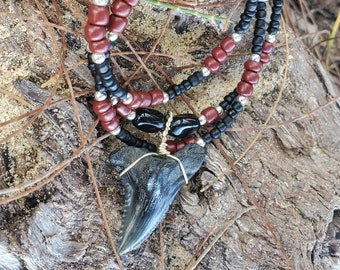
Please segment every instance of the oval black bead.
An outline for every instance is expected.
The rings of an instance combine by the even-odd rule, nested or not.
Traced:
[[[163,114],[156,110],[150,109],[137,109],[136,112],[136,116],[134,120],[132,122],[136,128],[137,128],[142,131],[146,132],[151,133],[159,132],[165,128],[165,118]]]
[[[192,134],[197,131],[200,127],[200,123],[197,117],[191,114],[183,114],[174,117],[172,122],[170,126],[169,134],[172,136],[180,138],[184,138],[191,134]]]

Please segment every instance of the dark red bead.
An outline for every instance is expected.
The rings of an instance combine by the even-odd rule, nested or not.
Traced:
[[[240,81],[237,86],[237,93],[240,95],[245,96],[247,97],[252,95],[253,91],[253,85],[249,83],[244,81]]]
[[[187,137],[185,140],[184,140],[186,144],[191,144],[189,143],[193,144],[197,142],[197,138],[192,136]]]
[[[124,117],[126,117],[133,111],[130,108],[123,104],[124,103],[119,102],[116,106],[116,107],[118,114]]]
[[[89,44],[90,51],[94,53],[105,53],[109,51],[110,49],[110,45],[109,41],[105,38],[99,41],[92,41],[88,42]]]
[[[227,59],[227,54],[223,49],[219,47],[215,47],[212,51],[212,56],[220,63],[224,63]]]
[[[260,56],[260,61],[263,63],[268,63],[270,60],[270,56],[268,54],[264,53],[263,52]]]
[[[103,113],[107,111],[112,107],[111,103],[109,99],[104,99],[106,100],[100,101],[95,100],[93,103],[93,108],[94,112],[98,115]]]
[[[229,53],[235,48],[236,44],[235,42],[231,37],[227,36],[228,37],[224,38],[220,44],[221,48],[227,53]]]
[[[127,106],[133,110],[138,109],[136,108],[140,108],[140,104],[142,103],[142,99],[141,95],[137,92],[130,92],[130,94],[131,94],[133,98],[131,103],[127,105],[125,106]]]
[[[206,120],[206,123],[209,124],[214,122],[218,119],[219,115],[218,110],[217,112],[216,108],[211,106],[212,107],[209,107],[205,109],[200,113],[205,116]]]
[[[209,69],[209,71],[213,72],[214,73],[218,71],[220,67],[220,64],[214,57],[210,56],[206,58],[204,62],[205,67]]]
[[[98,114],[98,119],[101,121],[107,122],[112,120],[115,116],[116,118],[116,109],[112,107],[110,109],[105,112]]]
[[[155,106],[159,105],[163,103],[164,97],[163,91],[162,91],[159,89],[156,89],[149,91],[150,96],[151,94],[152,100],[151,106]]]
[[[103,39],[104,37],[105,39],[106,31],[106,30],[104,26],[98,26],[87,23],[85,27],[85,37],[86,41],[90,42],[91,41],[98,41]]]
[[[262,47],[262,49],[263,53],[270,54],[274,49],[274,44],[267,41],[265,41]]]
[[[88,22],[93,25],[101,26],[105,26],[107,25],[109,21],[109,17],[110,13],[109,8],[106,6],[104,6],[90,5],[88,12]]]
[[[101,124],[104,130],[108,132],[110,132],[118,128],[120,123],[119,122],[118,118],[116,117],[115,117],[110,121],[106,122],[102,121]]]
[[[125,18],[128,17],[132,10],[132,7],[126,2],[122,0],[115,0],[113,4],[111,6],[111,10],[114,15]]]
[[[128,22],[127,18],[124,18],[116,16],[112,14],[111,16],[110,14],[110,18],[108,26],[108,31],[111,32],[119,34],[123,32],[125,29],[128,23]]]
[[[172,154],[176,152],[176,143],[172,140],[168,140],[167,142],[166,140],[167,147],[166,149]]]
[[[137,6],[139,4],[140,0],[124,0],[126,3],[133,7]]]
[[[247,60],[244,65],[244,68],[247,70],[254,71],[252,72],[257,72],[257,73],[261,71],[263,67],[263,63],[262,62],[258,62],[251,60]]]
[[[251,84],[257,84],[259,80],[259,77],[258,73],[246,70],[245,70],[242,76],[242,80],[247,82]]]
[[[152,97],[149,93],[145,92],[139,92],[139,93],[141,97],[142,101],[140,105],[140,108],[146,108],[150,107],[152,101]]]
[[[185,147],[186,143],[183,141],[179,141],[177,142],[176,143],[176,151],[179,151]]]

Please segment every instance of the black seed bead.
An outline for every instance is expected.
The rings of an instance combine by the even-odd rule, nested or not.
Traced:
[[[107,90],[112,92],[116,91],[119,87],[120,86],[118,82],[114,80],[112,85],[108,86],[107,89]]]
[[[233,124],[234,120],[231,116],[227,115],[223,117],[222,120],[224,124],[228,127],[229,127]]]
[[[253,3],[257,3],[259,1],[257,0],[249,0],[246,2]]]
[[[223,108],[224,112],[225,111],[231,108],[231,104],[227,101],[225,100],[221,102],[220,101],[219,106]]]
[[[280,22],[281,18],[281,15],[279,14],[271,14],[271,20],[273,21]]]
[[[282,9],[284,1],[282,0],[274,0],[273,2],[274,6],[279,7],[281,7]]]
[[[234,119],[238,116],[238,112],[236,111],[237,110],[231,109],[227,112],[228,114],[228,115]]]
[[[180,84],[179,87],[179,92],[178,96],[182,94],[186,91],[186,87],[185,89],[184,85]]]
[[[255,36],[253,39],[252,44],[256,46],[262,46],[264,42],[264,37],[260,36]]]
[[[108,59],[110,58],[110,52],[106,52],[105,54],[105,58]]]
[[[192,86],[190,82],[188,80],[184,80],[181,82],[181,86],[182,84],[185,88],[185,92],[186,91],[190,90]]]
[[[97,74],[94,76],[95,84],[102,84],[102,80],[100,75]]]
[[[106,90],[106,88],[101,84],[96,84],[95,86],[95,90],[99,92],[105,92]]]
[[[141,148],[143,145],[143,141],[141,139],[137,138],[136,137],[136,142],[134,146]]]
[[[232,105],[232,107],[237,113],[241,113],[239,112],[243,111],[243,105],[238,101],[236,102]]]
[[[113,93],[114,96],[121,99],[125,99],[127,95],[127,91],[120,86],[119,86],[117,90],[109,93]]]
[[[113,74],[111,70],[107,70],[105,73],[101,73],[100,75],[103,81],[104,80],[109,80],[113,79]]]
[[[274,6],[273,6],[272,10],[272,14],[280,15],[282,12],[282,8]]]
[[[110,44],[110,48],[109,49],[110,51],[114,49],[115,45],[115,43],[111,41]]]
[[[203,139],[205,143],[210,143],[212,141],[212,137],[211,137],[210,133],[205,133],[202,135],[202,139]]]
[[[176,93],[174,89],[171,87],[169,87],[166,91],[166,92],[169,96],[170,101],[171,100],[175,98],[176,97]]]
[[[227,126],[222,122],[219,122],[216,126],[217,129],[222,133],[223,133],[227,130]]]
[[[259,19],[257,20],[256,20],[255,24],[255,28],[258,28],[265,29],[266,24],[265,20]]]
[[[198,77],[197,76],[193,74],[194,75],[190,75],[188,78],[188,82],[189,81],[192,87],[193,87],[197,86],[200,82]]]
[[[251,48],[252,54],[254,54],[261,55],[262,53],[262,46],[260,45],[256,45],[252,46],[252,50]]]
[[[242,20],[249,23],[252,19],[252,16],[247,15],[249,14],[243,13],[243,15],[242,13],[240,17],[241,19]]]
[[[248,11],[252,12],[256,10],[258,5],[256,2],[254,3],[248,1],[246,4],[245,9],[247,11]]]
[[[200,82],[204,79],[203,72],[201,71],[196,71],[196,73],[195,71],[193,75],[197,76]]]
[[[117,137],[117,138],[123,141],[124,139],[125,141],[128,135],[128,133],[125,129],[121,128],[121,130],[119,134],[115,136]]]
[[[243,14],[248,17],[253,18],[255,16],[256,12],[256,10],[254,11],[245,11]]]
[[[210,134],[213,140],[214,139],[218,139],[221,135],[221,133],[219,129],[217,128],[213,128],[210,132]]]
[[[254,32],[254,36],[256,37],[260,37],[264,38],[265,36],[265,30],[262,28],[255,28]]]
[[[157,152],[157,149],[156,145],[152,144],[153,143],[148,143],[147,149],[152,152]]]
[[[133,135],[130,133],[130,137],[128,141],[126,142],[125,143],[130,146],[136,146],[136,145],[138,138],[137,138]]]
[[[95,68],[97,73],[102,74],[104,74],[108,72],[109,70],[109,65],[107,61],[102,62],[104,63],[99,64],[95,64]]]
[[[243,34],[245,31],[246,30],[249,28],[250,23],[248,22],[241,21],[235,26],[234,31],[239,34]]]
[[[88,53],[87,55],[88,63],[93,64],[94,64],[92,60],[92,56],[91,58],[92,54],[93,53]]]
[[[112,78],[111,79],[105,80],[102,81],[102,84],[107,88],[111,86],[111,84],[112,86],[115,80]]]

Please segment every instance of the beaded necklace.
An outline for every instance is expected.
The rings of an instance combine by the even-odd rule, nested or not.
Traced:
[[[124,150],[117,150],[110,158],[116,169],[121,170],[122,181],[126,190],[125,203],[120,241],[119,253],[123,254],[139,246],[152,232],[162,219],[176,195],[184,183],[183,179],[187,182],[201,166],[204,160],[205,152],[202,148],[213,140],[219,138],[233,123],[254,91],[254,86],[259,82],[259,74],[265,64],[269,62],[279,28],[284,0],[274,0],[271,10],[270,21],[266,29],[267,4],[268,0],[247,0],[244,10],[240,17],[240,21],[235,25],[233,34],[224,38],[219,45],[211,51],[211,55],[205,58],[202,69],[195,72],[179,84],[170,85],[166,91],[155,89],[148,92],[128,91],[121,86],[114,77],[110,61],[110,52],[119,36],[127,27],[128,19],[133,7],[138,6],[139,0],[117,0],[113,2],[109,0],[92,0],[88,12],[88,21],[85,28],[85,38],[88,43],[88,65],[95,82],[95,90],[93,108],[99,119],[104,130],[110,133],[130,147]],[[160,112],[149,108],[164,104],[198,85],[212,73],[218,72],[221,65],[228,60],[228,55],[235,49],[236,45],[241,39],[244,32],[248,29],[253,18],[255,18],[254,35],[252,42],[251,56],[244,64],[244,70],[241,80],[233,91],[227,94],[217,106],[210,106],[202,110],[199,116],[188,114],[178,115],[168,119]],[[163,145],[162,154],[166,154],[170,159],[158,157],[150,158],[157,149],[156,145],[136,136],[120,125],[119,117],[132,121],[135,127],[144,132],[152,133],[164,131],[177,139],[167,140]],[[212,127],[209,132],[201,132],[199,137],[197,133],[204,124]],[[174,170],[174,176],[168,173],[164,178],[164,168],[169,168]],[[145,207],[143,213],[137,208]],[[154,186],[162,188],[156,192]],[[137,175],[142,171],[144,176]],[[156,164],[153,168],[152,161]]]

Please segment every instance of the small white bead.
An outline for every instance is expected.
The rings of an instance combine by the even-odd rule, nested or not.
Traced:
[[[203,76],[206,77],[210,75],[210,70],[208,68],[204,67],[203,67],[201,71],[202,71]]]
[[[164,96],[163,101],[164,104],[168,102],[169,100],[169,95],[165,92],[163,92],[163,98]]]
[[[94,95],[95,100],[98,101],[102,101],[106,99],[107,97],[107,95],[98,91],[96,91]]]
[[[126,105],[131,104],[131,103],[133,100],[133,96],[129,93],[128,92],[126,98],[122,100],[122,103]]]
[[[86,51],[90,53],[92,53],[92,50],[91,52],[88,42],[86,46]]]
[[[119,101],[119,98],[118,98],[114,96],[111,98],[111,104],[112,106],[116,105]]]
[[[198,118],[199,121],[201,126],[205,125],[206,123],[206,117],[204,115],[200,115]]]
[[[241,35],[237,33],[233,33],[231,37],[232,37],[233,41],[237,43],[238,42],[240,42],[242,38],[242,35]]]
[[[224,110],[223,109],[221,106],[216,106],[215,108],[221,116],[221,114],[222,114]]]
[[[132,120],[136,118],[136,112],[134,111],[132,111],[126,118],[131,121]]]
[[[240,95],[237,96],[237,101],[241,103],[243,107],[244,106],[248,103],[248,98],[244,96]]]
[[[250,60],[257,62],[260,62],[260,55],[256,54],[252,54],[250,57]]]
[[[205,147],[206,143],[205,142],[202,138],[198,138],[196,142],[196,144],[200,145],[201,147]]]
[[[91,0],[91,2],[90,0],[91,4],[99,6],[105,6],[109,5],[109,0]]]
[[[121,130],[121,129],[120,125],[119,127],[109,133],[115,136],[119,134]]]
[[[92,61],[96,64],[100,64],[104,62],[106,58],[105,55],[106,54],[98,53],[93,53],[91,56]]]
[[[266,37],[266,41],[270,42],[271,43],[275,43],[276,39],[276,35],[274,35],[268,34]]]
[[[111,32],[107,32],[107,39],[108,39],[113,42],[114,41],[116,41],[117,40],[119,35],[117,33]]]

